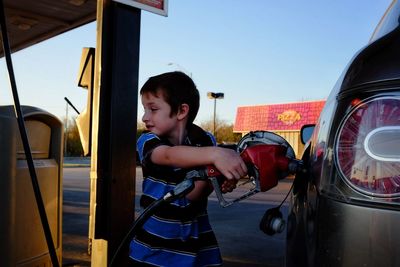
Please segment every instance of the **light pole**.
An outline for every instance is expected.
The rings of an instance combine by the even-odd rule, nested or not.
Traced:
[[[190,76],[190,78],[194,78],[192,77],[192,73],[185,68],[180,65],[180,64],[172,62],[167,63],[168,66],[172,66],[175,65],[178,69],[182,70],[182,71]]]
[[[68,133],[68,106],[70,106],[77,112],[78,116],[80,113],[67,97],[64,97],[64,99],[66,102],[66,113],[65,124],[65,128],[64,151],[64,156],[67,156],[67,151]]]
[[[208,92],[207,95],[209,99],[214,99],[214,107],[213,124],[213,134],[216,139],[216,100],[219,99],[223,99],[224,97],[224,93],[220,92],[217,93],[213,92]]]
[[[64,142],[64,157],[68,156],[67,155],[67,150],[68,134],[68,102],[66,102],[66,107],[65,124],[65,130],[64,139],[65,137]]]

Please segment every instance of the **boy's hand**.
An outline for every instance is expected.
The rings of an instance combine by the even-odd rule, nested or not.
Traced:
[[[234,179],[238,180],[239,179],[247,174],[247,169],[246,165],[240,156],[237,152],[231,149],[223,148],[219,147],[215,147],[214,156],[214,166],[229,180]]]
[[[221,192],[224,193],[232,192],[236,187],[236,185],[238,181],[239,180],[233,179],[228,180],[226,179],[221,185]]]

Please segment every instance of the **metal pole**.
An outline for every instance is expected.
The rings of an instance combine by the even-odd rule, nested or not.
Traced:
[[[123,5],[110,0],[99,0],[97,11],[97,33],[95,79],[95,84],[93,92],[92,152],[90,177],[91,181],[90,214],[89,238],[92,238],[92,256],[91,266],[100,267],[105,267],[129,229],[134,219],[134,202],[135,196],[136,152],[136,141],[134,137],[137,130],[137,102],[139,78],[139,58],[141,10]],[[116,259],[115,266],[129,266],[129,246],[123,248],[123,256]]]
[[[80,115],[80,113],[77,109],[67,97],[64,97],[64,99],[67,103],[68,105],[72,107],[77,114]]]
[[[64,144],[64,157],[67,156],[67,151],[68,135],[68,103],[66,103],[66,112],[65,123],[65,127]]]
[[[213,126],[213,132],[215,139],[216,137],[216,98],[214,98],[214,111]]]

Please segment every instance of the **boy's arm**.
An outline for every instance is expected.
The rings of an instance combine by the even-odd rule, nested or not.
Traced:
[[[224,183],[221,189],[224,192],[228,192],[232,191],[236,184],[236,181],[247,174],[247,167],[238,153],[233,150],[224,148],[214,147],[173,146],[173,147],[162,145],[157,147],[152,151],[151,160],[154,164],[179,167],[184,168],[188,168],[200,166],[213,165],[227,178],[230,183]],[[186,198],[190,200],[198,200],[208,196],[213,191],[213,187],[209,181],[195,181],[195,188],[190,193],[186,195]]]
[[[154,149],[151,155],[151,161],[156,164],[160,165],[175,166],[175,167],[188,168],[199,166],[213,165],[228,179],[239,179],[247,174],[247,167],[238,153],[233,150],[219,147],[203,147],[181,146],[174,146],[172,147],[164,145],[160,145]]]

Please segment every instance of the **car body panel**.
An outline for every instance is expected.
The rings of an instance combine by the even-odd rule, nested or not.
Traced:
[[[310,141],[306,144],[302,158],[308,171],[296,175],[290,200],[287,229],[286,266],[400,266],[400,198],[371,197],[350,187],[341,174],[335,160],[335,147],[338,131],[346,115],[352,107],[352,101],[370,99],[376,97],[400,97],[400,2],[393,1],[375,31],[369,43],[355,55],[343,72],[330,94],[322,111]]]
[[[318,213],[315,218],[320,226],[316,232],[319,245],[315,255],[316,266],[330,265],[331,266],[400,266],[400,256],[399,252],[400,244],[400,227],[398,227],[400,220],[400,212],[392,210],[358,205],[351,205],[321,196],[318,200]],[[309,224],[308,229],[313,229],[317,226]]]

